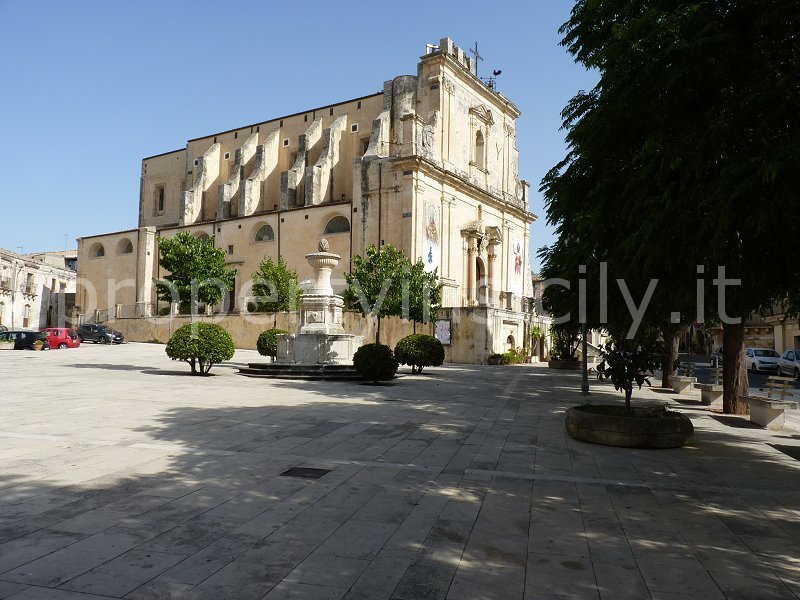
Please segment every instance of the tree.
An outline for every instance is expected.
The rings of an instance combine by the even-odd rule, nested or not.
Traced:
[[[371,245],[367,250],[365,256],[354,255],[352,272],[344,274],[349,287],[345,290],[344,297],[347,306],[351,308],[360,308],[365,316],[371,315],[377,319],[376,344],[380,344],[380,328],[381,318],[389,316],[401,316],[403,296],[403,275],[411,272],[412,267],[410,261],[402,251],[391,245],[386,245],[381,248]]]
[[[420,259],[411,266],[407,279],[408,283],[404,283],[403,295],[407,286],[407,298],[403,300],[405,304],[403,308],[403,317],[412,320],[416,331],[416,322],[429,323],[432,317],[441,305],[441,287],[438,276],[438,268],[431,272],[426,271],[424,262]]]
[[[213,365],[231,359],[235,352],[235,347],[230,333],[219,325],[202,322],[196,322],[187,324],[179,328],[171,337],[165,349],[166,354],[173,360],[181,360],[189,363],[192,375],[207,375]]]
[[[271,258],[267,257],[261,261],[259,268],[253,276],[253,291],[258,310],[272,312],[296,310],[299,305],[299,301],[301,294],[296,271],[288,268],[283,257],[279,257],[277,264]]]
[[[653,278],[663,282],[652,296],[645,322],[661,327],[665,343],[675,335],[677,327],[703,314],[724,322],[724,412],[741,413],[748,409],[739,399],[747,384],[742,361],[743,319],[779,300],[795,311],[800,307],[800,264],[787,253],[774,252],[774,240],[796,239],[800,230],[800,205],[795,198],[800,178],[800,68],[800,11],[795,0],[714,1],[676,3],[665,0],[578,0],[563,30],[563,43],[579,62],[599,73],[599,83],[592,91],[579,93],[563,111],[570,153],[543,181],[549,221],[558,226],[559,239],[545,253],[550,275],[568,273],[580,261],[606,262],[610,272],[642,295]],[[715,302],[724,267],[726,277],[742,284],[726,288],[725,306]],[[554,301],[574,305],[574,295],[553,293]],[[612,313],[619,303],[608,301]]]
[[[159,242],[160,266],[170,273],[156,283],[158,298],[170,302],[178,302],[184,307],[190,307],[192,315],[196,312],[197,303],[214,305],[220,302],[226,293],[234,288],[236,271],[227,267],[224,251],[214,247],[214,238],[199,239],[188,232],[182,232],[171,238],[161,238]]]

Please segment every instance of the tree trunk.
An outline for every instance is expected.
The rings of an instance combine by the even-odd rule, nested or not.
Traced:
[[[723,412],[726,414],[749,415],[749,407],[746,402],[741,400],[741,396],[747,395],[749,391],[748,378],[744,356],[744,322],[737,324],[725,324],[723,328]]]
[[[625,412],[629,414],[632,410],[631,405],[632,391],[632,387],[630,387],[625,389]]]
[[[196,373],[196,362],[195,358],[192,358],[189,364],[190,364],[191,368],[191,373],[194,374]]]
[[[678,357],[678,327],[674,324],[670,324],[662,326],[662,334],[664,341],[664,348],[662,356],[662,388],[672,388],[673,383],[672,379],[674,372],[673,366]]]
[[[376,337],[376,344],[380,344],[380,334],[381,318],[379,317],[377,318]]]

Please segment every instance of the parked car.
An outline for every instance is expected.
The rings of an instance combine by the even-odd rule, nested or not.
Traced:
[[[777,361],[777,370],[779,375],[793,376],[800,379],[800,349],[786,350]]]
[[[80,340],[76,331],[71,329],[65,328],[50,327],[41,329],[41,333],[47,337],[50,349],[59,349],[74,348],[80,346]]]
[[[38,340],[42,340],[44,343],[42,350],[48,350],[50,349],[46,336],[39,332],[34,331],[16,330],[11,330],[0,333],[0,340],[6,341],[10,340],[14,341],[14,350],[33,350],[34,343]]]
[[[716,368],[723,365],[723,348],[718,346],[711,355],[711,364],[712,368]]]
[[[89,341],[96,343],[101,343],[105,344],[110,343],[124,343],[124,338],[123,334],[104,325],[92,324],[82,324],[77,331],[80,342]]]
[[[2,325],[0,325],[0,332],[4,332],[8,331],[8,328],[6,326]]]
[[[746,368],[753,373],[764,371],[777,371],[777,362],[780,357],[778,353],[771,349],[753,348],[746,348],[745,353],[745,358]]]

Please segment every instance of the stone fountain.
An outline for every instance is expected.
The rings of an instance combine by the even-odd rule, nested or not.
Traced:
[[[331,364],[352,364],[353,353],[363,344],[363,337],[345,333],[342,322],[343,297],[334,294],[330,279],[332,271],[340,261],[340,256],[330,252],[327,240],[323,239],[319,241],[318,252],[307,254],[305,258],[314,271],[314,285],[300,297],[301,322],[298,333],[278,337],[278,346],[277,363],[284,364],[318,365]]]
[[[330,252],[327,240],[323,239],[319,241],[318,252],[307,254],[306,258],[314,272],[314,284],[300,297],[300,325],[297,333],[278,336],[276,363],[252,363],[246,368],[239,369],[241,374],[253,377],[263,377],[305,379],[360,379],[359,375],[352,367],[353,354],[363,343],[363,337],[345,333],[342,323],[343,298],[335,294],[331,285],[331,273],[340,261],[340,256]]]

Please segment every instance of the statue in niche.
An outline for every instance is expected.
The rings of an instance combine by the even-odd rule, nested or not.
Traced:
[[[438,111],[432,111],[429,115],[426,123],[422,126],[421,137],[422,147],[430,151],[432,150],[434,142],[435,130],[438,120]]]

